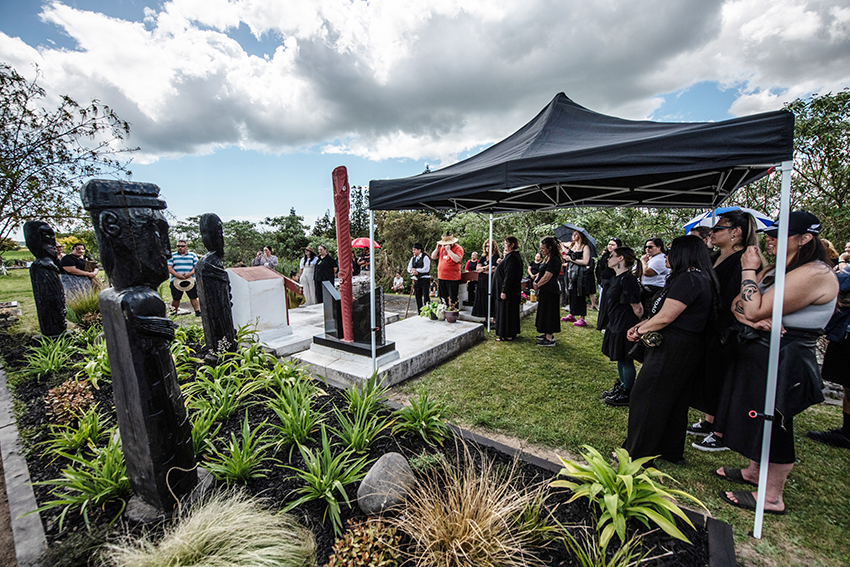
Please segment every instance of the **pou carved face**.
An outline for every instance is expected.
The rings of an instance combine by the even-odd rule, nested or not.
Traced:
[[[111,278],[115,280],[116,287],[127,287],[145,285],[155,288],[168,278],[167,260],[171,257],[170,243],[168,237],[168,223],[160,210],[141,207],[124,209],[108,209],[101,211],[98,217],[98,227],[103,238],[101,254],[105,269]]]
[[[27,247],[36,258],[42,258],[55,259],[57,254],[55,236],[54,230],[45,221],[30,221],[24,224],[24,234]]]
[[[201,216],[199,225],[202,241],[207,249],[216,253],[219,257],[223,257],[224,253],[224,241],[222,221],[216,214],[209,213]]]

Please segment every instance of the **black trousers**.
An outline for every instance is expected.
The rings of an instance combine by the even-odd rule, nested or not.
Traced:
[[[449,299],[453,304],[457,304],[458,298],[459,285],[460,281],[458,280],[438,280],[439,292],[439,297],[444,300]]]
[[[413,289],[416,300],[417,310],[421,310],[429,298],[429,289],[431,280],[430,277],[418,277],[413,284]]]

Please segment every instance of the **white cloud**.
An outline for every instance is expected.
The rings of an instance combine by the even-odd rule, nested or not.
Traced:
[[[43,20],[58,27],[78,44],[74,51],[42,46],[37,49],[0,33],[0,57],[22,70],[33,61],[40,64],[48,90],[81,99],[100,98],[133,124],[131,143],[144,149],[140,162],[187,153],[205,154],[227,145],[276,153],[293,151],[306,146],[376,159],[400,157],[436,159],[448,164],[465,150],[495,141],[516,130],[560,91],[593,110],[636,119],[646,118],[663,103],[660,96],[702,81],[718,81],[742,92],[731,111],[742,114],[779,108],[783,102],[816,91],[836,90],[850,83],[850,7],[826,0],[731,0],[724,3],[699,0],[664,0],[588,2],[577,0],[508,0],[496,3],[480,0],[321,0],[290,2],[263,0],[172,0],[146,8],[144,22],[123,21],[55,2],[44,7]],[[267,52],[268,58],[253,56],[233,38],[241,23],[248,27]]]

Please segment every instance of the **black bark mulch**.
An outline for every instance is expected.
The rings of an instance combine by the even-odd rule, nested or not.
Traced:
[[[68,513],[61,531],[58,525],[59,507],[40,513],[50,548],[47,565],[66,566],[95,564],[96,548],[110,538],[139,531],[120,520],[110,526],[109,522],[120,512],[121,503],[90,511],[91,530],[87,529],[82,517],[76,513]],[[66,459],[51,460],[41,455],[39,443],[47,439],[48,418],[43,401],[46,391],[74,375],[71,370],[55,375],[19,382],[13,391],[19,428],[23,437],[30,474],[34,482],[57,478],[69,463]],[[649,533],[644,537],[645,549],[651,549],[649,556],[658,558],[642,564],[656,566],[708,566],[708,540],[705,528],[693,529],[678,521],[680,527],[693,546],[671,538],[658,529],[650,531],[638,524],[629,527],[632,532]],[[274,455],[281,463],[270,463],[267,477],[249,481],[245,488],[252,494],[266,498],[271,506],[280,508],[293,499],[291,492],[300,486],[300,480],[285,465],[302,469],[304,462],[298,450],[293,450],[291,462],[285,448]],[[442,446],[432,446],[417,436],[400,437],[387,434],[374,441],[368,459],[374,461],[387,452],[398,452],[410,458],[427,453],[442,452],[452,463],[457,461],[459,446],[451,439]],[[296,508],[292,513],[316,535],[319,565],[327,562],[335,537],[329,521],[323,522],[325,507],[324,502],[312,502]],[[563,489],[551,489],[545,505],[563,526],[595,525],[595,517],[584,499],[568,504],[569,492]],[[26,351],[33,340],[19,335],[0,335],[0,352],[7,372],[13,373],[24,366]],[[328,429],[337,425],[332,407],[348,407],[341,391],[325,385],[327,395],[316,399],[316,408],[324,408]],[[552,567],[578,565],[577,560],[560,544],[536,550],[539,557]],[[528,485],[554,480],[553,473],[529,464],[521,464],[519,477]],[[264,403],[249,407],[248,418],[252,428],[278,420],[276,416]],[[224,425],[215,440],[220,448],[234,431],[238,437],[245,409],[235,413]],[[103,414],[114,413],[111,384],[105,382],[93,393]],[[346,488],[352,507],[342,506],[342,521],[366,519],[356,504],[357,483]],[[473,441],[466,443],[497,465],[510,466],[513,458],[490,448],[477,446]],[[52,486],[34,486],[35,494],[40,506],[54,498],[50,493]],[[321,446],[318,440],[307,446],[314,450]],[[608,550],[616,549],[616,535]]]

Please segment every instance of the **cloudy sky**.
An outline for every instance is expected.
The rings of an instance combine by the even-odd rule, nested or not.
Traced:
[[[295,208],[311,222],[331,206],[331,170],[346,164],[352,184],[365,185],[372,179],[409,176],[462,159],[513,133],[560,92],[592,110],[625,118],[665,121],[713,121],[777,109],[794,98],[850,87],[850,0],[431,0],[0,0],[0,59],[30,77],[36,63],[44,75],[40,82],[52,95],[67,94],[82,102],[98,97],[132,125],[130,144],[141,147],[132,167],[135,180],[157,183],[177,217],[216,211],[221,217],[257,220]]]

